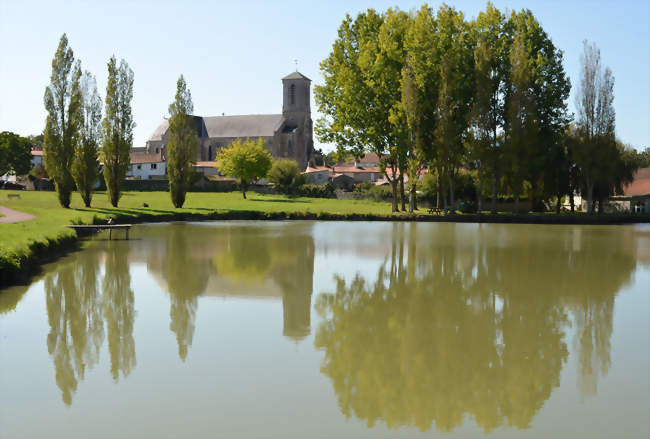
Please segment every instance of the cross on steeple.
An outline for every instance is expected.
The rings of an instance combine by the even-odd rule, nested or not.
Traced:
[[[298,70],[298,60],[296,59],[294,59],[294,63],[296,68],[296,73]]]

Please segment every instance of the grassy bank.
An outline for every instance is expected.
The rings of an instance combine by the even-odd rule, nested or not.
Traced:
[[[7,284],[25,276],[44,261],[75,247],[78,243],[76,233],[64,226],[70,224],[82,224],[103,223],[111,216],[119,223],[133,222],[215,219],[309,219],[336,220],[407,220],[430,221],[567,224],[616,224],[645,221],[650,221],[650,217],[636,217],[616,215],[588,216],[581,214],[539,214],[517,215],[505,214],[491,215],[459,214],[443,216],[429,215],[422,209],[418,215],[391,214],[390,203],[361,200],[345,200],[301,197],[291,198],[285,196],[250,193],[247,200],[242,199],[241,193],[189,193],[184,209],[173,209],[168,192],[128,192],[120,199],[120,208],[112,208],[105,193],[95,193],[92,208],[84,208],[79,196],[74,194],[71,209],[60,208],[55,192],[20,192],[21,198],[8,200],[7,194],[19,192],[0,191],[0,204],[9,208],[34,215],[35,219],[17,223],[0,224],[0,285]]]
[[[9,191],[0,191],[0,204],[11,209],[35,215],[35,219],[18,223],[0,224],[0,284],[5,283],[29,265],[39,261],[51,254],[73,247],[76,241],[76,233],[64,226],[73,223],[82,224],[103,223],[111,216],[118,222],[160,221],[178,219],[199,219],[236,217],[244,212],[274,216],[282,214],[297,214],[318,215],[324,213],[336,215],[369,214],[390,215],[390,204],[361,200],[344,200],[313,198],[289,198],[285,196],[250,193],[248,199],[244,200],[240,193],[189,193],[183,210],[172,207],[169,194],[165,192],[126,192],[120,201],[118,209],[110,206],[106,193],[95,193],[92,208],[85,208],[78,194],[74,194],[70,210],[60,208],[55,192]],[[9,193],[20,193],[21,199],[7,199]]]

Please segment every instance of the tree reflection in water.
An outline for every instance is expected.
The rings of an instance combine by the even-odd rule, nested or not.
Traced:
[[[128,260],[128,254],[123,248],[112,250],[113,242],[109,242],[106,254],[105,271],[103,282],[103,296],[102,301],[107,330],[108,345],[111,367],[111,376],[117,381],[121,372],[124,377],[128,376],[136,365],[135,344],[133,333],[135,316],[134,303],[134,294],[131,288],[131,279]]]
[[[135,346],[133,331],[135,315],[133,291],[130,286],[130,275],[127,254],[123,246],[118,249],[112,247],[121,244],[108,243],[108,251],[102,252],[96,247],[92,246],[80,253],[70,256],[58,264],[51,274],[46,275],[44,282],[48,319],[50,330],[47,339],[48,352],[53,357],[57,384],[61,391],[64,403],[70,405],[79,381],[84,379],[85,372],[97,363],[106,332],[110,359],[110,368],[113,379],[118,381],[119,375],[127,376],[136,365]],[[102,255],[105,259],[105,273],[100,287],[99,274]]]
[[[533,235],[527,227],[442,225],[434,227],[414,224],[393,224],[391,255],[379,270],[375,282],[369,282],[360,276],[348,283],[338,277],[335,293],[318,295],[315,309],[324,320],[316,332],[315,345],[326,353],[320,370],[331,379],[342,412],[348,417],[354,415],[371,426],[382,420],[391,428],[412,424],[424,432],[434,424],[439,431],[453,431],[469,415],[486,433],[502,425],[526,429],[559,382],[560,372],[568,356],[565,333],[574,321],[580,372],[580,390],[583,395],[596,393],[597,372],[606,373],[609,362],[614,296],[628,282],[635,267],[635,260],[617,234],[602,233],[596,228],[539,228]],[[594,274],[608,272],[607,280]]]
[[[57,384],[61,391],[63,400],[67,405],[71,404],[73,394],[76,390],[78,381],[83,379],[86,369],[92,367],[98,361],[99,351],[104,339],[104,328],[102,314],[102,300],[98,284],[99,256],[97,252],[87,251],[84,258],[75,258],[74,263],[64,263],[58,271],[46,277],[44,281],[48,319],[50,329],[47,339],[48,353],[53,356]]]

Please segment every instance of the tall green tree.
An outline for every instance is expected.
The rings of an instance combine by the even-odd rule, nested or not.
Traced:
[[[352,153],[356,156],[361,156],[367,151],[375,153],[380,159],[380,167],[392,187],[392,211],[398,211],[397,196],[397,185],[399,181],[399,171],[405,156],[401,153],[406,139],[404,125],[391,123],[390,116],[399,107],[401,100],[400,85],[404,56],[403,38],[409,21],[406,13],[396,10],[390,10],[385,14],[380,14],[370,8],[353,19],[348,14],[338,30],[338,37],[334,42],[329,56],[320,63],[325,83],[315,87],[315,97],[320,111],[324,116],[317,121],[316,132],[321,141],[336,144],[341,153]]]
[[[536,145],[539,140],[539,130],[534,97],[531,91],[531,85],[529,61],[524,33],[517,33],[510,51],[511,79],[510,83],[511,87],[507,110],[509,130],[504,152],[507,168],[506,174],[510,188],[515,199],[515,211],[519,213],[519,203],[523,190],[524,181],[529,177],[529,168],[531,160],[535,153]]]
[[[167,171],[169,178],[170,195],[175,208],[181,208],[185,201],[186,194],[192,174],[192,165],[196,159],[198,141],[194,122],[192,97],[182,74],[177,81],[177,89],[174,102],[169,107],[170,118],[169,123],[169,141],[167,147]]]
[[[512,13],[507,27],[513,41],[518,33],[523,34],[529,58],[528,73],[530,80],[530,92],[534,102],[539,132],[535,144],[530,145],[531,154],[528,159],[528,180],[531,186],[530,194],[534,209],[539,211],[543,206],[541,200],[557,192],[557,183],[544,188],[544,181],[553,182],[554,174],[557,166],[562,166],[555,161],[563,149],[563,138],[570,120],[567,107],[567,101],[570,91],[570,84],[563,66],[563,52],[557,49],[548,35],[530,10],[523,10],[518,13]]]
[[[439,173],[446,180],[448,195],[444,197],[446,208],[455,209],[455,197],[454,182],[457,173],[466,155],[466,146],[468,138],[470,116],[473,103],[474,86],[473,77],[473,44],[469,26],[465,20],[462,13],[444,4],[437,12],[438,46],[444,54],[441,58],[439,67],[440,73],[440,80],[438,100],[435,111],[438,116],[438,120],[434,132],[438,150],[437,168]]]
[[[262,178],[266,177],[272,165],[272,158],[270,152],[265,148],[263,139],[259,138],[257,141],[248,139],[244,141],[240,139],[235,140],[231,145],[219,151],[216,158],[217,164],[217,168],[223,175],[239,179],[243,198],[246,199],[246,191],[251,183]]]
[[[49,85],[45,88],[44,103],[47,114],[44,136],[44,161],[47,172],[54,180],[55,186],[61,206],[69,208],[71,195],[74,188],[74,182],[71,172],[75,148],[75,143],[79,134],[80,125],[82,100],[80,87],[81,69],[78,62],[75,66],[73,51],[68,45],[67,35],[63,34],[52,62],[52,71]]]
[[[580,82],[576,98],[577,116],[576,126],[578,131],[578,137],[575,142],[574,157],[577,164],[580,168],[584,187],[587,197],[587,213],[593,213],[594,188],[601,182],[606,181],[609,173],[607,161],[615,145],[615,111],[613,106],[614,94],[614,76],[609,68],[602,69],[600,51],[595,44],[584,41],[583,46],[584,51],[581,60],[581,73]]]
[[[81,78],[81,124],[78,136],[75,143],[75,152],[72,167],[72,174],[78,191],[86,207],[90,207],[93,189],[98,177],[98,158],[101,141],[101,130],[102,102],[98,93],[94,76],[86,71]]]
[[[0,133],[0,176],[12,171],[17,175],[23,175],[29,173],[31,166],[31,143],[28,139],[11,132],[5,131]]]
[[[479,187],[478,194],[479,212],[482,207],[482,195],[484,185],[489,178],[490,183],[491,198],[490,211],[496,213],[497,194],[503,169],[502,151],[500,139],[505,126],[505,101],[509,56],[509,45],[505,30],[505,16],[489,2],[485,11],[480,12],[473,24],[476,43],[474,50],[475,95],[471,116],[472,141],[470,145],[471,159],[477,168]]]
[[[126,61],[121,60],[119,66],[116,59],[113,55],[108,62],[108,78],[105,102],[105,115],[102,125],[102,131],[104,171],[103,173],[112,207],[117,207],[121,193],[121,186],[130,165],[130,150],[132,146],[134,122],[131,107],[131,101],[133,97],[133,86],[134,76]]]

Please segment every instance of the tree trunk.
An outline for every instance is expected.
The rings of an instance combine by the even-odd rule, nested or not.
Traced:
[[[449,196],[451,213],[455,213],[455,203],[453,177],[450,173],[449,182]]]
[[[490,210],[491,214],[496,214],[496,210],[497,190],[497,186],[498,178],[496,174],[497,173],[495,173],[492,180],[492,194]]]
[[[570,196],[570,209],[573,214],[575,210],[575,208],[574,191],[572,187],[570,190],[571,191]]]
[[[587,185],[587,213],[589,214],[593,214],[593,186],[588,180]]]
[[[413,213],[416,208],[415,204],[416,202],[416,190],[415,185],[411,184],[410,190],[409,193],[409,213]]]
[[[436,187],[437,192],[436,197],[436,208],[439,209],[441,208],[441,191],[440,176],[438,172],[437,176]]]
[[[557,195],[556,208],[556,214],[558,214],[559,215],[561,211],[561,202],[562,198],[561,194],[559,194]]]
[[[393,213],[398,212],[397,203],[397,181],[394,177],[390,182],[392,191],[392,211]]]
[[[481,214],[482,208],[482,198],[483,186],[484,180],[481,172],[479,170],[479,186],[477,196],[477,213]]]
[[[404,176],[403,172],[401,173],[400,174],[400,190],[401,210],[406,213],[405,195],[404,186]]]

